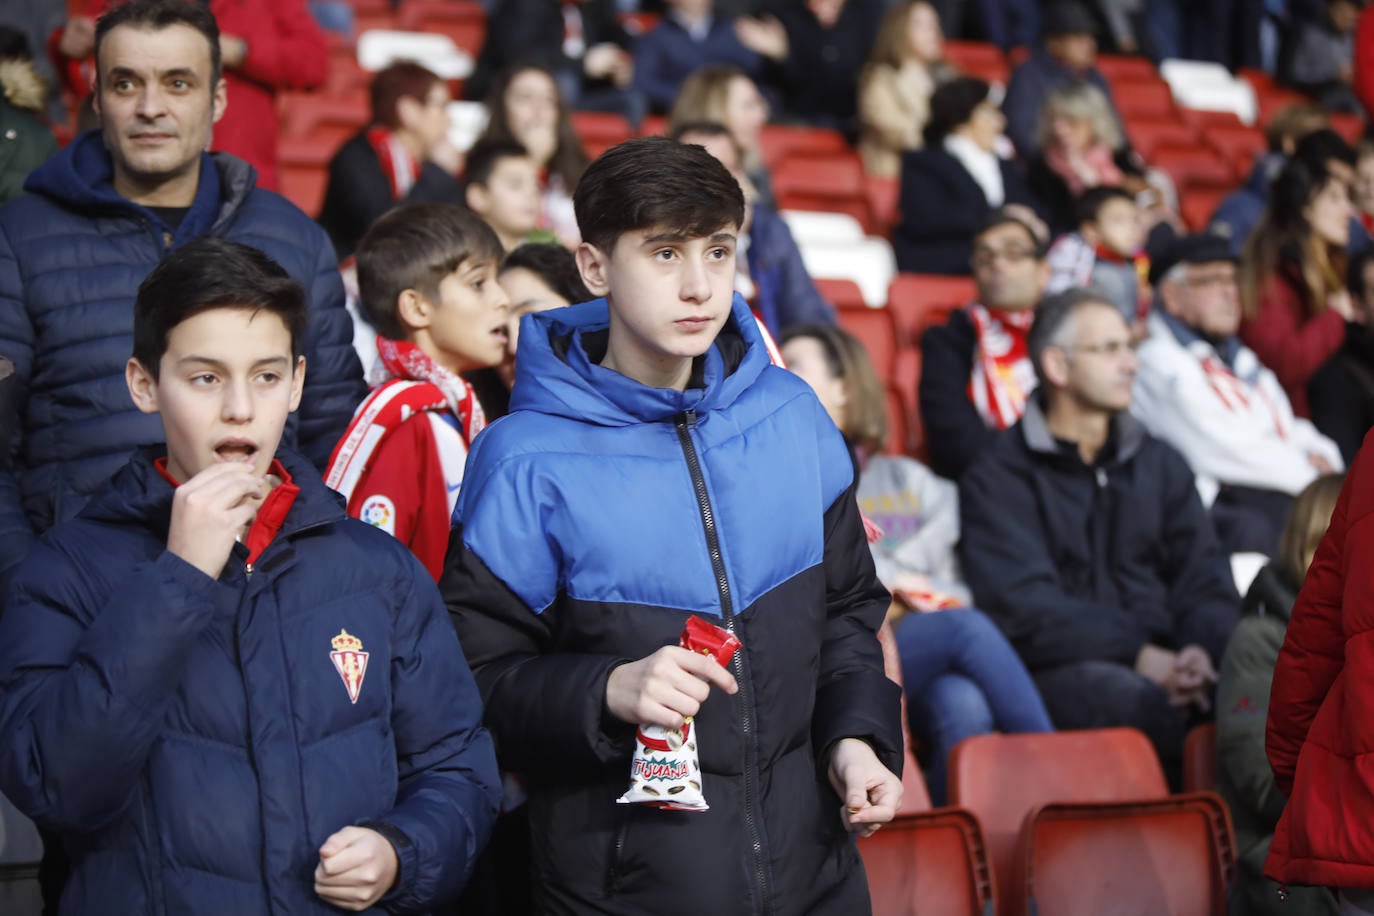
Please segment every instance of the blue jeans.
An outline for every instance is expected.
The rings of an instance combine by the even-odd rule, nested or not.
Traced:
[[[929,755],[927,786],[934,804],[945,804],[948,755],[955,745],[965,738],[996,731],[1011,733],[1052,731],[1053,727],[1036,687],[1016,653],[999,630],[982,612],[972,608],[909,614],[898,623],[895,634],[914,731]]]

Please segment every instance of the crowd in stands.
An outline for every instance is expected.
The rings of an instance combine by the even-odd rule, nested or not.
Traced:
[[[398,731],[396,747],[449,727],[437,768],[468,768],[453,796],[479,810],[454,837],[424,836],[403,802],[353,818],[395,850],[389,886],[360,882],[367,905],[450,892],[471,872],[462,912],[528,911],[528,862],[574,906],[606,892],[648,901],[661,864],[624,852],[626,825],[669,846],[685,841],[588,799],[623,784],[634,736],[623,674],[677,634],[614,631],[606,607],[797,601],[809,619],[800,638],[759,626],[786,651],[749,657],[790,690],[816,692],[800,660],[836,651],[855,666],[852,694],[887,704],[887,689],[866,681],[878,649],[821,625],[832,606],[780,584],[794,574],[833,604],[844,591],[859,636],[883,623],[899,656],[910,738],[933,804],[949,800],[951,751],[969,736],[1131,726],[1147,735],[1173,789],[1182,785],[1186,734],[1215,721],[1217,784],[1236,824],[1238,913],[1374,912],[1361,875],[1319,868],[1323,821],[1284,802],[1326,803],[1296,761],[1312,727],[1331,778],[1357,779],[1333,714],[1312,724],[1313,705],[1348,688],[1282,645],[1294,628],[1328,657],[1341,658],[1340,599],[1353,570],[1337,560],[1366,494],[1342,485],[1374,420],[1374,9],[1357,0],[1194,3],[1121,0],[574,0],[452,0],[485,25],[464,79],[402,54],[368,72],[357,69],[355,19],[390,22],[433,0],[339,4],[293,0],[131,1],[153,11],[121,27],[119,0],[73,5],[20,0],[0,12],[0,597],[0,692],[42,698],[41,669],[80,669],[120,550],[93,562],[91,594],[50,596],[33,573],[99,552],[80,538],[56,551],[41,538],[98,505],[102,524],[147,524],[150,486],[187,484],[196,469],[154,464],[149,450],[178,447],[135,314],[174,253],[224,259],[250,282],[299,284],[303,308],[264,293],[308,371],[282,417],[286,483],[321,476],[358,518],[409,547],[425,593],[377,611],[407,620],[435,671],[456,664],[426,629],[442,594],[467,654],[497,753],[466,707]],[[714,259],[682,301],[734,296],[719,341],[692,357],[628,349],[611,324],[649,350],[640,317],[617,318],[614,290],[643,289],[649,270],[624,252],[644,210],[589,174],[650,188],[625,149],[729,189],[703,204],[673,175],[686,225],[647,241]],[[142,787],[132,810],[53,804],[43,770],[3,747],[0,782],[45,830],[44,893],[88,901],[116,891],[90,838],[105,829],[145,837],[156,788]],[[819,749],[803,777],[796,749],[824,736],[836,793],[860,770],[885,792],[901,747],[883,706],[859,734],[853,708],[819,692],[815,723],[795,715],[763,741],[785,794],[827,770]],[[653,504],[665,457],[698,436],[709,486],[746,493],[778,518],[730,504],[671,576],[661,568],[683,539],[598,508]],[[1256,103],[1249,115],[1188,110],[1170,94],[1159,65],[1181,58],[1226,67]],[[834,866],[835,913],[858,897],[835,823],[776,868],[791,876]],[[0,739],[56,740],[55,700],[0,701]],[[704,720],[754,674],[692,671]],[[242,863],[165,864],[171,879],[226,883],[243,903]],[[178,695],[168,761],[194,760],[198,708]],[[534,726],[574,744],[579,784],[549,772]],[[774,558],[751,547],[712,566],[716,522],[728,538],[780,545]],[[10,605],[62,640],[59,658],[15,631]],[[292,122],[322,99],[348,99],[342,123]],[[305,192],[289,150],[324,133]],[[792,822],[770,809],[764,833],[811,830],[809,800]],[[548,852],[584,830],[607,842],[566,859]],[[792,906],[821,906],[764,881],[743,888]],[[701,527],[695,502],[663,502],[673,525]],[[342,569],[352,546],[301,546]],[[257,558],[251,530],[216,560]],[[713,818],[692,842],[733,850]],[[579,483],[595,472],[617,481],[616,499]],[[149,657],[165,665],[189,644],[167,639]],[[780,412],[766,424],[743,378]],[[432,860],[446,842],[468,843],[452,864]],[[1277,907],[1274,876],[1294,881],[1287,908]],[[721,807],[754,804],[747,778]],[[393,579],[412,559],[393,550],[382,565]],[[1223,177],[1200,180],[1187,164],[1201,157]],[[66,599],[80,605],[70,626],[50,612]],[[302,482],[301,507],[334,497]],[[459,765],[458,732],[483,760]],[[739,736],[709,723],[702,743]],[[456,112],[478,113],[475,130],[459,131]],[[1239,136],[1233,155],[1204,136]],[[180,568],[160,588],[191,588]],[[213,713],[204,741],[226,740]],[[119,476],[134,451],[137,486]],[[712,779],[729,766],[702,754]]]

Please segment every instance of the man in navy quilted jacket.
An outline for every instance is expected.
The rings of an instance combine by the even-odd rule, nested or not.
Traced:
[[[494,821],[501,787],[479,696],[436,588],[418,561],[394,537],[351,518],[308,461],[280,443],[287,418],[301,402],[307,366],[301,347],[307,320],[304,289],[256,249],[210,237],[174,251],[140,286],[125,384],[137,409],[161,421],[167,444],[141,450],[104,484],[80,514],[41,536],[15,575],[0,624],[0,792],[61,842],[72,863],[58,907],[61,914],[137,913],[164,916],[426,912],[456,896]]]
[[[206,5],[175,0],[136,0],[112,9],[97,24],[95,102],[103,127],[79,137],[30,176],[25,193],[0,211],[0,355],[12,361],[15,370],[0,401],[0,430],[12,430],[0,451],[0,588],[38,533],[75,514],[136,448],[161,442],[162,432],[156,418],[136,411],[122,380],[132,340],[133,302],[138,284],[169,252],[202,235],[229,238],[265,251],[309,291],[310,320],[303,343],[311,372],[299,415],[286,434],[317,467],[323,465],[365,392],[334,253],[323,231],[284,198],[255,187],[254,169],[230,155],[205,153],[215,122],[231,103],[220,75],[219,31]]]

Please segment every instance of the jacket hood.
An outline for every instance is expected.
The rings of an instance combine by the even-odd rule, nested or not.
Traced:
[[[704,413],[730,405],[748,388],[771,362],[752,313],[740,295],[735,293],[731,313],[714,343],[694,364],[694,385],[682,391],[649,387],[597,364],[609,327],[609,306],[604,298],[564,308],[529,314],[522,321],[518,348],[516,378],[511,397],[511,410],[529,410],[606,426],[622,426],[666,420],[689,409]]]
[[[1278,562],[1269,562],[1257,574],[1245,596],[1243,613],[1252,615],[1273,617],[1285,622],[1289,620],[1301,586]]]
[[[165,446],[142,448],[130,462],[114,475],[109,486],[96,495],[77,517],[97,522],[141,526],[164,539],[169,526],[174,488],[158,471],[154,462],[165,454]],[[343,498],[325,486],[314,467],[303,457],[286,449],[279,449],[276,456],[300,490],[278,535],[287,536],[300,529],[324,522],[340,520],[346,517]]]
[[[48,198],[66,208],[82,212],[125,214],[142,217],[160,226],[161,221],[148,209],[121,196],[113,186],[113,162],[99,130],[84,132],[31,173],[25,184],[25,190]],[[254,187],[257,175],[249,164],[227,154],[202,154],[200,176],[196,196],[186,216],[173,234],[174,245],[209,233],[232,216]]]
[[[1025,413],[1019,423],[1021,433],[1029,449],[1033,452],[1058,458],[1062,456],[1060,445],[1049,429],[1042,404],[1042,395],[1038,391],[1028,399]],[[1122,412],[1112,420],[1112,429],[1116,442],[1115,452],[1108,460],[1109,465],[1119,465],[1127,463],[1138,453],[1146,438],[1146,429],[1128,412]]]
[[[38,75],[30,61],[20,58],[7,58],[0,61],[0,85],[3,89],[4,98],[14,107],[41,114],[44,104],[44,84],[42,78]]]

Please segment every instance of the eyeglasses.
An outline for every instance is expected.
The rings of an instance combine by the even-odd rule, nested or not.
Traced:
[[[1139,344],[1133,340],[1125,339],[1119,339],[1092,344],[1079,344],[1069,348],[1076,351],[1099,355],[1105,355],[1109,357],[1115,357],[1121,355],[1125,350],[1133,353],[1137,351]]]
[[[1013,247],[1001,250],[989,249],[979,249],[974,252],[971,258],[971,265],[975,268],[991,266],[998,257],[1010,263],[1018,263],[1036,257],[1035,249],[1029,248]]]

